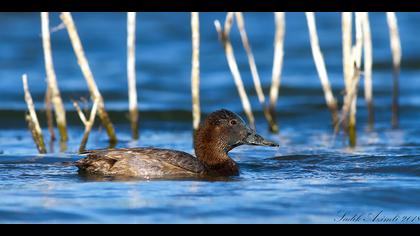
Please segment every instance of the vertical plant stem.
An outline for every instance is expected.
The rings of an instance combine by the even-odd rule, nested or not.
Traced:
[[[243,17],[243,15],[240,11],[235,13],[238,28],[240,33],[242,43],[247,55],[248,61],[250,68],[253,80],[254,85],[257,95],[259,101],[263,109],[264,116],[267,121],[269,125],[269,131],[276,133],[278,132],[278,128],[273,118],[272,117],[268,107],[265,103],[265,96],[261,85],[261,81],[259,75],[255,61],[250,44],[248,38],[245,28],[245,23]]]
[[[306,16],[309,30],[311,47],[314,60],[318,73],[323,89],[326,102],[327,106],[331,112],[332,120],[333,127],[335,127],[338,121],[338,116],[337,103],[332,91],[329,80],[324,60],[319,44],[317,33],[314,12],[306,12]]]
[[[232,26],[234,13],[232,12],[228,12],[226,17],[224,29],[221,28],[221,23],[217,20],[214,22],[215,26],[222,44],[224,45],[225,53],[228,63],[230,69],[241,100],[244,111],[246,115],[251,128],[255,129],[255,119],[252,112],[251,105],[245,90],[239,70],[237,65],[232,46],[229,36],[230,30]]]
[[[343,75],[345,87],[345,91],[344,100],[346,100],[346,96],[348,96],[351,82],[352,78],[352,69],[353,65],[352,56],[352,12],[342,12],[342,39],[343,45],[342,43],[343,51]],[[341,121],[343,129],[346,133],[348,130],[348,117],[342,114]],[[338,126],[336,126],[335,132],[338,133]]]
[[[342,109],[341,116],[339,122],[337,126],[342,123],[344,119],[349,117],[352,109],[352,107],[355,103],[354,102],[357,97],[357,88],[360,78],[360,71],[357,67],[355,62],[354,65],[353,71],[354,73],[351,81],[348,87],[348,94],[344,97],[344,101]],[[350,146],[353,147],[356,145],[356,130],[351,128],[349,128],[351,126],[349,125],[347,130],[349,137]],[[355,118],[355,114],[354,112],[354,116]]]
[[[79,147],[79,152],[83,152],[85,150],[87,142],[88,142],[89,135],[94,124],[94,122],[98,106],[98,100],[96,100],[93,105],[92,108],[89,119],[88,121],[76,101],[73,101],[73,105],[77,111],[79,116],[81,120],[85,126],[85,128],[83,136],[81,143]]]
[[[372,87],[372,63],[373,59],[372,52],[372,43],[370,26],[368,13],[363,11],[362,16],[363,38],[364,62],[364,85],[365,99],[367,104],[368,110],[368,124],[370,129],[372,129],[374,124],[374,111]]]
[[[361,64],[362,54],[363,43],[362,18],[360,12],[356,12],[355,15],[356,42],[352,53],[354,59],[355,67],[352,71],[354,74],[353,78],[355,85],[350,94],[351,98],[350,102],[351,101],[349,117],[349,139],[350,147],[355,147],[357,142],[356,123],[357,101],[358,86],[359,78],[359,73],[355,71],[359,69]]]
[[[393,69],[393,88],[392,111],[392,128],[398,128],[399,118],[399,79],[400,73],[401,57],[401,46],[399,32],[398,28],[397,19],[395,12],[387,12],[387,21],[389,29],[390,35],[390,44],[392,53]]]
[[[55,113],[56,121],[60,135],[60,141],[67,141],[68,139],[66,120],[66,116],[65,111],[56,80],[56,76],[53,63],[51,45],[49,26],[49,17],[48,12],[41,12],[42,36],[44,55],[45,67],[47,76],[48,86],[51,91],[51,101],[54,107]]]
[[[343,57],[343,69],[344,79],[346,90],[346,92],[348,87],[350,84],[351,79],[352,81],[352,72],[353,66],[352,55],[352,12],[343,12],[342,15],[342,25]]]
[[[138,125],[138,109],[137,96],[136,81],[135,58],[135,44],[136,22],[136,12],[127,12],[127,50],[128,54],[127,59],[127,71],[128,79],[129,101],[129,108],[130,118],[132,133],[132,138],[136,140],[139,138]]]
[[[102,122],[102,123],[106,130],[110,140],[111,145],[117,143],[117,138],[112,124],[107,112],[106,112],[103,99],[98,89],[91,71],[87,60],[85,56],[81,42],[71,15],[69,12],[63,12],[60,16],[67,29],[74,51],[78,60],[78,63],[81,69],[86,81],[93,101],[98,101],[98,115]]]
[[[278,97],[280,87],[282,68],[284,53],[283,49],[284,47],[285,25],[285,16],[284,12],[275,12],[275,28],[274,51],[274,55],[272,73],[272,81],[270,89],[269,98],[269,109],[270,113],[277,125],[277,129],[279,129],[276,120],[276,108]]]
[[[42,132],[36,113],[33,101],[30,93],[28,87],[27,79],[27,75],[25,73],[22,77],[24,91],[25,97],[25,101],[26,101],[29,113],[25,117],[26,121],[28,122],[28,126],[33,138],[36,145],[39,153],[46,153],[46,148]]]
[[[51,88],[50,88],[47,83],[47,86],[44,103],[45,103],[46,116],[47,120],[48,129],[50,134],[50,141],[54,141],[55,140],[55,136],[53,118],[53,114],[51,104]]]
[[[192,106],[193,126],[193,130],[196,131],[199,127],[201,113],[200,108],[199,86],[200,84],[200,49],[199,14],[198,12],[191,12],[191,21],[192,43],[192,63],[191,80]]]

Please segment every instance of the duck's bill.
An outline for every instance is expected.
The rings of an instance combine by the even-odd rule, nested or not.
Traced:
[[[254,132],[248,136],[245,141],[245,144],[251,145],[264,146],[277,147],[280,145],[278,144],[273,142],[265,139],[261,136]]]

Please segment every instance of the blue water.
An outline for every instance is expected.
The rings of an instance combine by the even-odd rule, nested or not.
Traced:
[[[154,181],[95,179],[79,176],[72,162],[81,158],[76,154],[83,132],[83,127],[72,107],[70,99],[88,98],[89,94],[65,29],[51,33],[54,62],[59,85],[68,113],[70,141],[64,146],[56,142],[48,146],[49,154],[38,155],[24,120],[25,106],[20,75],[28,73],[29,85],[48,142],[43,101],[45,90],[45,75],[40,30],[40,18],[38,13],[0,13],[0,94],[0,223],[284,223],[386,223],[386,219],[395,219],[394,223],[420,223],[420,121],[420,46],[418,39],[420,13],[398,13],[403,58],[401,74],[400,125],[399,129],[391,129],[392,65],[385,13],[370,13],[372,29],[374,60],[373,70],[375,113],[375,128],[370,132],[367,128],[367,110],[363,96],[359,96],[357,115],[358,144],[355,149],[348,149],[346,138],[341,135],[333,136],[330,125],[330,115],[325,106],[322,90],[312,58],[304,13],[287,13],[284,66],[277,112],[281,132],[279,136],[269,133],[254,90],[246,58],[236,27],[232,29],[231,37],[240,70],[257,119],[257,130],[264,136],[280,143],[280,148],[238,147],[230,153],[241,169],[241,176],[229,179],[209,181],[195,180],[164,180]],[[122,13],[73,13],[74,18],[91,68],[110,114],[119,138],[118,147],[155,146],[192,152],[190,76],[191,41],[189,13],[138,13],[137,18],[137,71],[140,117],[140,141],[131,141],[127,118],[126,45],[126,15]],[[242,114],[242,107],[213,24],[214,19],[224,20],[225,13],[201,13],[200,17],[201,49],[201,106],[205,114],[223,107]],[[320,13],[316,15],[320,44],[335,95],[342,105],[341,22],[340,13]],[[265,93],[269,91],[273,54],[274,22],[272,13],[245,13],[247,30]],[[88,149],[108,147],[106,132],[96,125],[88,142]],[[52,28],[60,24],[58,14],[52,13],[50,21]],[[363,79],[359,94],[363,95]]]

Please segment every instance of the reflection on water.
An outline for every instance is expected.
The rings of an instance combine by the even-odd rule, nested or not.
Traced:
[[[52,34],[52,45],[57,77],[68,113],[70,140],[65,148],[56,142],[49,148],[50,154],[38,155],[24,120],[25,105],[20,80],[21,74],[28,73],[29,85],[37,107],[41,109],[45,90],[43,58],[40,35],[39,15],[34,13],[4,14],[0,15],[0,75],[2,84],[0,91],[0,223],[34,222],[63,223],[84,222],[115,223],[161,223],[165,222],[220,223],[312,223],[317,222],[334,223],[343,211],[366,213],[383,211],[384,215],[420,215],[420,190],[418,186],[420,175],[420,114],[419,47],[417,33],[420,13],[398,13],[403,51],[403,61],[401,75],[401,125],[399,129],[390,129],[392,72],[386,19],[383,13],[371,13],[374,61],[373,74],[376,124],[372,132],[367,129],[366,104],[361,96],[358,102],[358,146],[354,149],[347,148],[347,139],[341,135],[333,136],[330,125],[330,115],[324,104],[324,98],[312,58],[304,13],[286,13],[285,59],[277,114],[281,131],[279,135],[269,134],[254,89],[246,58],[236,29],[232,30],[232,40],[240,69],[256,115],[258,132],[280,144],[280,148],[270,148],[243,146],[231,151],[230,156],[240,165],[241,175],[237,177],[216,179],[141,180],[79,175],[72,163],[82,157],[76,155],[84,130],[77,115],[72,109],[70,98],[88,97],[87,89],[72,51],[66,31],[61,30]],[[118,147],[152,146],[175,149],[193,153],[191,123],[190,68],[191,45],[188,13],[138,13],[137,58],[138,91],[140,106],[140,140],[132,141],[127,115],[127,95],[125,67],[126,27],[124,13],[74,13],[74,18],[95,78],[102,93],[119,138]],[[223,107],[241,113],[241,104],[213,25],[213,20],[225,18],[223,13],[202,13],[201,18],[201,103],[205,114]],[[269,91],[273,54],[274,23],[272,13],[245,13],[247,28],[265,93]],[[340,93],[343,87],[341,56],[341,21],[339,13],[318,13],[317,20],[320,42],[335,95],[342,101]],[[105,130],[96,126],[89,139],[88,148],[103,148],[109,146]],[[59,24],[58,15],[54,13],[51,20],[52,27]],[[39,112],[42,127],[46,127],[44,111]]]

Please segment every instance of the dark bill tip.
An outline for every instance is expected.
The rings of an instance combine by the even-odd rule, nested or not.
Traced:
[[[265,146],[273,147],[277,147],[280,145],[271,141],[269,141],[265,139],[261,136],[255,133],[254,133],[252,134],[251,134],[246,138],[245,143],[250,145]]]

